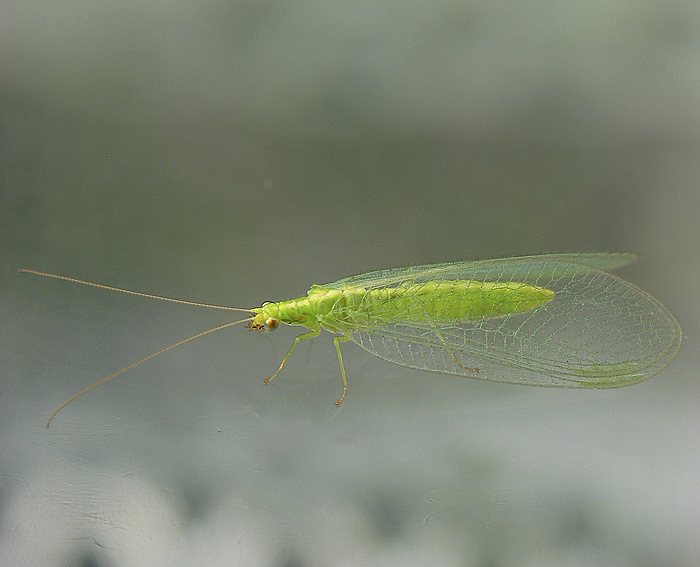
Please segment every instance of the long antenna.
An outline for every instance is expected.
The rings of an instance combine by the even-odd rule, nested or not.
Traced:
[[[55,274],[24,268],[17,270],[20,272],[69,282],[97,288],[109,291],[117,292],[140,297],[204,308],[251,313],[251,309],[242,308],[203,303],[177,299],[145,293],[119,288],[62,275]]]
[[[177,347],[207,335],[233,326],[251,320],[249,318],[237,321],[231,322],[214,327],[178,341],[131,363],[124,367],[110,374],[103,377],[83,388],[67,399],[56,408],[50,416],[47,421],[46,427],[49,428],[52,421],[65,407],[95,388],[106,383],[136,367],[160,355]]]

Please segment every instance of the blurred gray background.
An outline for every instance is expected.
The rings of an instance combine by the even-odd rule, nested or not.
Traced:
[[[0,565],[105,566],[542,565],[697,566],[700,517],[700,456],[698,395],[700,136],[700,8],[696,2],[361,2],[357,3],[233,1],[211,2],[1,2],[0,7]],[[138,299],[16,273],[27,266],[163,295],[246,307],[303,294],[310,285],[377,268],[530,253],[632,249],[644,257],[622,275],[664,301],[686,332],[678,358],[664,373],[645,383],[617,391],[557,391],[467,380],[392,366],[349,344],[344,349],[351,389],[341,410],[333,406],[341,384],[329,335],[303,345],[274,385],[262,385],[297,333],[288,327],[267,338],[232,328],[153,360],[68,407],[47,432],[45,419],[58,403],[87,383],[171,342],[227,320],[223,314]]]

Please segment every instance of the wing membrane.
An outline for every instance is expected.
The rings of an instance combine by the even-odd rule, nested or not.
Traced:
[[[644,380],[666,366],[678,350],[681,334],[678,324],[666,308],[650,295],[618,277],[597,268],[620,266],[633,260],[633,255],[594,255],[553,255],[435,265],[382,271],[344,279],[322,287],[362,286],[368,289],[442,279],[468,279],[497,282],[517,281],[551,289],[556,293],[551,302],[527,312],[460,322],[420,325],[399,321],[370,325],[353,333],[352,340],[376,356],[407,367],[492,380],[546,386],[579,387],[616,387]],[[479,368],[478,375],[468,369]]]
[[[633,253],[566,253],[543,255],[434,264],[379,270],[348,277],[318,287],[340,289],[350,286],[358,286],[370,289],[438,279],[464,279],[472,274],[482,272],[496,266],[510,267],[513,275],[524,272],[528,272],[537,265],[542,265],[545,271],[552,273],[558,269],[562,269],[561,264],[573,264],[600,270],[610,270],[625,266],[636,261],[638,256]]]

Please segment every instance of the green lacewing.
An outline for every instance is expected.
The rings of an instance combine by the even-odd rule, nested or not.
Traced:
[[[270,332],[284,324],[305,327],[307,331],[297,336],[275,372],[263,380],[267,384],[281,372],[299,343],[317,337],[323,329],[332,333],[342,380],[342,392],[335,405],[342,404],[349,386],[339,344],[350,340],[380,358],[406,367],[488,380],[549,387],[588,388],[613,388],[637,383],[661,371],[675,357],[681,341],[681,328],[668,310],[654,297],[610,272],[638,259],[633,253],[586,253],[578,254],[555,254],[436,264],[375,271],[320,285],[314,283],[304,296],[247,309],[181,300],[123,289],[29,269],[19,271],[142,297],[206,308],[246,312],[247,318],[213,327],[158,350],[89,385],[66,400],[51,415],[47,424],[67,405],[94,388],[163,353],[204,336],[245,322],[250,331]]]

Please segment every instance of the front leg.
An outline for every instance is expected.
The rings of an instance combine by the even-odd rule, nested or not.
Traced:
[[[263,380],[265,384],[269,384],[280,372],[283,368],[300,342],[318,337],[320,333],[320,328],[311,330],[310,331],[299,335],[295,338],[293,343],[284,357],[278,369],[274,373]]]

